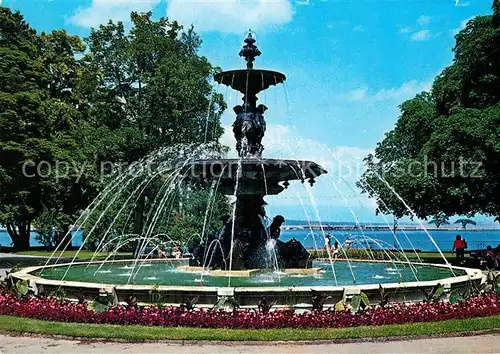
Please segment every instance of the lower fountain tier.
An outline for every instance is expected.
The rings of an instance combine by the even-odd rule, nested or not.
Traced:
[[[219,160],[198,160],[186,167],[185,175],[187,180],[201,180],[216,181],[218,184],[218,190],[227,195],[234,195],[237,177],[239,173],[238,188],[237,195],[243,195],[247,194],[254,195],[275,195],[280,193],[288,187],[289,181],[298,180],[304,181],[307,180],[311,185],[315,183],[315,178],[328,172],[313,161],[295,160],[265,159],[221,159]],[[238,167],[241,160],[241,171],[238,173]]]

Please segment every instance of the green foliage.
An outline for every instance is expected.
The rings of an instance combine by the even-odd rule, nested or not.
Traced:
[[[360,294],[357,294],[352,297],[351,302],[351,311],[354,313],[365,310],[369,305],[369,301],[368,297],[365,293],[361,292]]]
[[[216,311],[222,309],[235,310],[239,308],[240,306],[239,302],[233,297],[231,296],[221,296],[215,304],[214,306],[214,310]]]
[[[341,299],[335,304],[334,309],[337,312],[341,312],[345,311],[346,307],[346,303]]]
[[[38,35],[24,20],[20,13],[12,13],[8,8],[0,8],[0,104],[0,124],[2,128],[0,135],[0,183],[2,190],[0,197],[0,223],[5,224],[16,249],[29,248],[29,232],[34,221],[47,208],[57,207],[57,218],[69,228],[69,219],[86,204],[92,193],[92,180],[82,176],[78,178],[73,168],[55,173],[58,162],[63,161],[81,167],[85,158],[87,146],[81,139],[81,131],[87,123],[79,110],[82,100],[76,84],[82,69],[75,56],[84,50],[84,46],[78,37],[70,36],[64,31],[54,31],[49,34]],[[44,165],[37,165],[43,161]]]
[[[20,281],[16,281],[14,284],[14,285],[13,289],[16,294],[18,298],[22,298],[28,295],[30,289],[29,282],[28,280],[24,280]]]
[[[467,298],[467,292],[464,292],[460,289],[455,289],[450,292],[449,301],[452,304],[456,304],[460,302],[461,302]]]
[[[498,292],[500,292],[500,272],[495,272],[494,270],[490,270],[487,275],[486,283],[491,290]]]
[[[155,305],[159,308],[163,308],[164,306],[165,301],[165,297],[163,293],[159,290],[159,285],[154,285],[149,292],[149,301],[150,303]]]
[[[134,161],[161,147],[174,145],[180,143],[203,143],[205,139],[205,130],[210,131],[209,140],[215,142],[222,133],[219,121],[220,114],[226,107],[222,99],[222,95],[213,93],[208,80],[216,71],[204,57],[200,57],[197,53],[201,41],[191,28],[186,34],[177,22],[162,18],[155,22],[151,17],[151,13],[138,14],[133,12],[131,16],[132,26],[129,32],[125,31],[123,23],[111,21],[91,31],[90,35],[87,39],[88,51],[83,60],[90,73],[99,72],[99,76],[94,76],[84,85],[89,101],[88,112],[102,125],[98,134],[109,133],[107,137],[99,142],[105,149],[100,149],[101,158],[106,161]],[[207,108],[211,94],[213,99],[210,108],[211,121],[206,129]]]
[[[277,302],[278,301],[270,301],[265,297],[263,297],[259,299],[258,308],[259,311],[263,313],[268,313],[271,309]]]
[[[432,302],[439,301],[443,295],[444,293],[444,285],[438,283],[428,291],[426,288],[421,287],[417,288],[423,293],[425,299],[423,300],[426,302]]]
[[[199,300],[199,298],[198,296],[187,299],[185,299],[183,303],[180,304],[180,307],[188,311],[190,311],[194,310]]]
[[[500,122],[500,27],[492,23],[493,16],[478,16],[468,22],[465,28],[456,35],[455,56],[453,63],[435,79],[431,92],[424,92],[400,105],[401,114],[395,126],[377,146],[374,155],[370,155],[365,159],[367,170],[358,183],[363,192],[376,199],[378,203],[377,212],[391,213],[398,217],[406,215],[423,219],[431,216],[472,215],[479,213],[495,216],[500,215],[500,170],[496,167],[500,162],[500,142],[498,138]],[[387,185],[391,185],[414,212],[410,211]],[[498,1],[494,4],[495,16],[498,16]]]
[[[183,206],[179,213],[173,213],[170,218],[164,220],[157,226],[160,228],[164,227],[166,233],[176,240],[186,241],[191,240],[191,243],[199,242],[199,238],[192,235],[201,235],[205,229],[205,235],[214,233],[219,231],[221,227],[221,217],[232,212],[229,200],[225,195],[218,193],[212,196],[208,186],[184,192],[177,201]],[[204,229],[205,219],[207,215],[207,222]],[[208,206],[210,214],[206,215]]]
[[[13,290],[15,284],[12,277],[9,276],[10,272],[6,272],[6,275],[4,279],[0,281],[0,290]]]
[[[429,221],[429,224],[434,224],[438,229],[441,225],[445,225],[450,224],[449,222],[449,218],[446,216],[442,214],[439,214]]]
[[[474,221],[470,219],[459,219],[455,221],[454,224],[461,224],[462,226],[462,228],[466,229],[467,225],[474,225],[478,224]]]
[[[57,228],[61,228],[61,225],[58,225],[57,216],[57,212],[53,209],[49,209],[45,208],[43,212],[33,221],[33,226],[37,229],[37,234],[35,238],[39,243],[46,247],[51,248],[56,246],[56,233],[61,233],[65,231]]]
[[[112,295],[113,294],[106,293],[102,293],[88,305],[89,309],[90,309],[96,312],[107,312],[113,305],[114,299]]]
[[[85,45],[77,36],[70,36],[62,30],[38,34],[25,22],[21,14],[2,7],[0,11],[0,122],[0,185],[4,193],[0,193],[0,223],[6,226],[16,248],[21,249],[29,248],[30,227],[35,226],[41,230],[40,241],[48,246],[58,245],[69,231],[74,220],[109,180],[102,172],[110,172],[101,167],[133,162],[158,149],[179,144],[200,144],[206,142],[217,142],[223,131],[220,122],[220,116],[226,107],[222,95],[213,92],[209,81],[217,69],[197,53],[201,41],[192,28],[184,32],[178,23],[162,18],[156,21],[151,18],[151,13],[131,13],[132,25],[128,32],[122,23],[109,22],[91,31]],[[143,205],[159,186],[152,183],[137,201],[137,206],[124,210],[124,220],[132,212],[133,230],[110,230],[114,232],[142,233],[146,214]],[[187,234],[188,225],[180,223],[172,226],[176,232]],[[115,216],[109,213],[105,217],[110,224]],[[110,211],[118,212],[119,207],[111,206]],[[40,169],[36,169],[42,160],[46,164]]]
[[[322,311],[324,306],[325,302],[332,298],[332,296],[328,296],[325,294],[312,289],[311,290],[311,296],[312,310],[315,311]]]
[[[387,306],[389,302],[389,299],[390,293],[385,290],[385,287],[384,289],[380,283],[379,286],[379,291],[380,299],[379,306],[383,308]]]

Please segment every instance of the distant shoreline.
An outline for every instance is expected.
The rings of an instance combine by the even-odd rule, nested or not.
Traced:
[[[392,231],[392,226],[376,224],[361,224],[357,226],[352,224],[344,224],[346,225],[338,224],[305,224],[287,225],[285,224],[282,229],[287,231],[296,230],[310,230],[308,229],[317,230],[340,231],[357,231],[361,230],[366,231]],[[424,225],[426,231],[454,231],[458,232],[463,231],[500,231],[500,227],[493,226],[469,226],[465,229],[459,226],[453,227],[438,227]],[[395,231],[424,231],[424,229],[419,225],[399,225]],[[7,228],[0,227],[0,232],[7,232]],[[71,231],[81,231],[82,228],[75,228]],[[31,232],[37,232],[37,229],[32,229]]]
[[[392,226],[384,225],[365,225],[361,224],[358,226],[350,224],[346,225],[313,224],[309,225],[285,225],[282,230],[310,230],[308,229],[317,230],[340,231],[357,231],[361,230],[366,231],[392,231]],[[458,226],[454,227],[442,227],[428,226],[424,225],[426,231],[454,231],[458,232],[463,231],[500,231],[500,227],[490,226],[492,227],[482,226],[471,226],[464,229],[464,228]],[[396,231],[424,231],[421,225],[399,225],[396,229]]]

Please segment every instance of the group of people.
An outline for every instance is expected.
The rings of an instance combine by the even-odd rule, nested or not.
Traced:
[[[500,270],[500,243],[494,250],[491,245],[488,245],[485,251],[482,252],[481,259],[481,265],[485,265],[488,269],[493,269]]]
[[[183,254],[180,242],[176,242],[171,248],[167,250],[167,248],[163,247],[160,248],[159,254],[159,258],[174,258],[178,259],[182,258],[182,254]]]
[[[500,269],[500,243],[494,250],[491,245],[488,245],[485,250],[480,252],[476,253],[476,258],[478,257],[480,260],[480,265],[485,266],[490,269]],[[467,241],[460,236],[462,235],[457,235],[453,245],[452,252],[456,254],[456,259],[458,264],[462,264],[465,259],[465,250],[468,248]]]
[[[328,233],[325,237],[325,248],[329,258],[333,260],[337,260],[340,249],[340,244],[336,240],[332,248],[331,241],[332,236]]]

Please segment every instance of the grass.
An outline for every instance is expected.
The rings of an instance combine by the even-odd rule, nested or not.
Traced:
[[[335,340],[408,336],[432,336],[455,333],[494,330],[500,329],[500,316],[496,316],[461,320],[452,320],[439,322],[417,323],[398,325],[372,326],[345,328],[308,329],[276,329],[262,330],[212,329],[181,327],[157,327],[106,325],[52,322],[1,315],[0,320],[0,332],[27,333],[101,339],[124,339],[130,341],[159,340],[206,340],[229,341],[296,341]]]
[[[438,252],[420,252],[422,253],[418,253],[418,257],[425,263],[436,263],[440,264],[444,263],[444,259],[443,261],[441,254]],[[455,260],[455,256],[453,253],[449,252],[442,252],[445,257],[449,262],[453,262]],[[410,261],[413,261],[418,260],[417,255],[413,252],[405,252],[406,255]]]
[[[422,252],[417,255],[422,259],[442,259],[441,253],[437,252]],[[450,252],[443,252],[443,254],[447,259],[451,259],[456,258],[454,254]],[[416,253],[412,252],[405,252],[407,257],[410,259],[417,259]]]
[[[37,250],[32,250],[28,251],[24,251],[18,252],[15,254],[22,255],[50,257],[53,251]],[[94,251],[88,250],[81,250],[78,255],[78,259],[90,259],[94,256]],[[78,250],[67,250],[62,253],[62,258],[73,258],[76,254]],[[132,257],[132,252],[118,252],[114,255],[122,258],[128,256]],[[95,259],[105,259],[110,253],[101,252],[96,255]],[[61,252],[56,252],[55,256],[59,256]]]
[[[441,264],[445,262],[439,252],[419,252],[418,255],[414,252],[405,252],[406,257],[405,257],[400,253],[396,253],[396,255],[399,255],[401,260],[406,260],[407,256],[410,261],[417,261],[419,257],[423,262],[428,263],[436,263]],[[311,251],[312,255],[322,258],[327,258],[328,256],[325,250],[321,250],[319,251]],[[443,252],[443,254],[448,261],[453,262],[455,259],[455,254],[448,252]],[[376,255],[383,256],[383,257],[375,257],[375,259],[386,259],[386,254],[379,250],[373,250],[372,252]],[[359,251],[360,259],[367,259],[367,254],[363,253],[364,251]],[[355,261],[359,257],[352,257],[351,255],[350,259]]]

